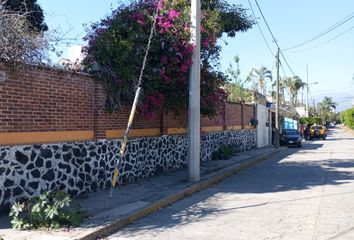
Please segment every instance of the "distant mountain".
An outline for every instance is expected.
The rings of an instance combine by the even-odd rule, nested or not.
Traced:
[[[322,101],[324,97],[332,97],[333,101],[337,103],[338,103],[337,111],[340,112],[347,109],[351,108],[353,103],[354,93],[351,94],[347,92],[331,92],[333,93],[319,94],[314,94],[312,97],[315,101],[316,104]]]

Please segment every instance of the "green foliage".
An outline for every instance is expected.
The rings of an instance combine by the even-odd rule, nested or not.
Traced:
[[[266,83],[269,82],[267,81],[272,82],[273,77],[272,76],[272,72],[262,65],[258,68],[252,68],[252,69],[247,78],[248,79],[251,81],[252,81],[252,88],[254,91],[258,91],[260,93],[264,95],[266,95]]]
[[[241,79],[240,74],[240,70],[239,63],[240,59],[239,56],[234,56],[234,61],[235,67],[231,62],[227,70],[228,78],[229,76],[230,80],[229,82],[225,84],[224,88],[226,92],[228,95],[228,100],[232,102],[237,102],[241,101],[250,102],[252,99],[252,94],[250,90],[246,89],[246,85],[250,82],[251,78]]]
[[[39,32],[46,31],[48,30],[48,26],[44,23],[44,16],[43,11],[39,4],[38,5],[37,0],[6,0],[8,1],[4,1],[4,8],[9,11],[21,14],[25,14],[30,27],[32,31]]]
[[[55,192],[47,191],[38,196],[31,197],[28,201],[23,203],[15,202],[11,208],[10,214],[12,227],[15,229],[35,229],[44,227],[45,228],[59,228],[63,226],[79,226],[83,221],[84,217],[84,213],[77,202],[72,200],[68,194],[62,191],[57,191]]]
[[[354,130],[354,108],[350,108],[352,109],[349,109],[341,113],[341,119],[344,124],[348,127]]]
[[[313,117],[305,118],[307,117],[303,117],[299,119],[300,123],[300,124],[315,125],[313,124],[321,125],[323,122],[322,118],[317,117]]]
[[[133,100],[137,82],[141,69],[155,10],[159,1],[155,0],[138,0],[126,5],[122,5],[99,23],[92,24],[85,39],[88,40],[88,45],[84,50],[87,54],[83,63],[88,71],[93,71],[99,79],[106,83],[108,95],[106,105],[107,109],[112,111],[119,110],[122,106],[131,104]],[[191,58],[195,46],[190,43],[190,0],[161,0],[162,4],[158,12],[155,32],[151,43],[149,55],[143,77],[141,101],[138,108],[144,116],[152,119],[157,117],[161,111],[172,112],[179,114],[187,109],[189,93],[188,88],[189,70],[192,63]],[[245,31],[251,27],[253,23],[247,15],[245,10],[235,5],[231,5],[221,0],[214,0],[210,1],[203,1],[202,6],[201,36],[202,40],[201,49],[201,114],[211,116],[217,114],[220,104],[227,99],[223,87],[227,79],[218,69],[221,48],[217,40],[221,38],[224,33],[233,38],[236,32]]]
[[[317,111],[319,115],[324,121],[325,122],[332,122],[336,119],[334,111],[335,111],[338,104],[336,102],[335,103],[331,97],[324,97],[324,98],[321,102],[317,104]]]
[[[288,94],[290,97],[290,102],[294,107],[299,105],[298,96],[298,91],[306,86],[306,82],[305,84],[298,76],[293,76],[295,77],[286,77],[280,80],[280,88],[283,93],[284,96],[285,94],[285,89],[287,90]]]
[[[215,160],[226,160],[232,157],[235,153],[239,151],[239,146],[233,145],[228,144],[228,145],[225,144],[220,147],[219,150],[216,151],[212,153],[212,159]]]

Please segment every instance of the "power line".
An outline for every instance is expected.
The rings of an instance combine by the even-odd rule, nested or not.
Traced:
[[[255,0],[255,2],[260,13],[272,37],[275,44],[277,45],[278,49],[281,49],[272,31],[271,30],[269,25],[265,18],[263,13],[257,1],[258,0]],[[290,66],[284,55],[282,51],[280,51],[280,53],[286,64],[294,76],[296,76],[296,75]]]
[[[289,59],[291,63],[292,62],[297,68],[298,69],[302,70],[303,71],[307,71],[302,67],[304,66],[301,66],[295,62],[295,61],[288,57],[288,61]],[[324,82],[324,80],[323,79],[319,77],[315,74],[313,72],[309,72],[310,76],[314,78],[318,81],[320,82]],[[338,85],[332,81],[329,81],[325,83],[329,85],[330,85],[334,87],[337,87]]]
[[[293,75],[293,76],[297,76],[292,69],[289,64],[282,51],[280,51],[280,53],[284,60],[289,69]]]
[[[257,1],[258,0],[255,0],[255,2],[260,13],[271,35],[275,44],[276,44],[279,49],[280,49],[280,48],[274,35],[269,26],[267,21],[266,20],[260,7]]]
[[[257,1],[258,0],[255,0],[255,2],[260,13],[272,37],[274,42],[280,50],[280,47],[272,31],[271,30],[269,25],[265,18],[265,17]],[[281,50],[280,53],[282,56],[285,62],[290,70],[294,76],[296,75],[291,68],[286,59],[283,53],[282,52]]]
[[[322,46],[340,37],[346,33],[352,30],[353,28],[354,30],[354,27],[350,27],[350,28],[343,32],[328,40],[327,41],[315,46],[305,49],[297,51],[293,51],[293,53],[297,53],[306,51]]]
[[[287,74],[285,72],[283,65],[281,63],[280,61],[280,66],[285,77]]]
[[[323,32],[316,35],[310,39],[304,42],[293,46],[288,48],[282,50],[285,51],[290,50],[304,45],[315,40],[332,31],[345,23],[349,21],[354,17],[354,13],[351,13],[343,19],[338,22],[330,27],[326,30]]]
[[[266,44],[273,57],[274,57],[274,54],[267,40],[264,35],[262,30],[258,22],[252,6],[250,0],[248,0],[249,5],[252,12],[254,18],[256,22],[256,26],[257,25],[260,32],[262,36],[262,37]]]

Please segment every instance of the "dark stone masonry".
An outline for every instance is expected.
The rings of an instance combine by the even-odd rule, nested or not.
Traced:
[[[26,199],[47,190],[63,190],[74,196],[108,188],[111,184],[111,180],[115,162],[120,148],[121,140],[99,140],[94,141],[18,146],[10,146],[0,147],[0,206],[8,205],[17,200]],[[119,184],[129,184],[159,174],[187,167],[187,150],[188,140],[186,136],[162,136],[160,137],[148,137],[131,139],[128,144],[126,158],[120,170]],[[218,132],[201,135],[201,161],[209,161],[213,152],[219,149],[221,145],[226,144],[238,145],[241,152],[257,148],[257,134],[255,128],[246,130]]]

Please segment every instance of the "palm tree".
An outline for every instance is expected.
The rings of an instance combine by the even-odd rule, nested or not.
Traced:
[[[331,111],[333,111],[337,109],[335,108],[339,105],[337,103],[333,101],[332,97],[324,97],[323,101],[322,102],[326,108],[330,110]]]
[[[254,89],[257,89],[261,94],[266,95],[266,88],[267,78],[271,83],[272,81],[272,72],[262,65],[258,68],[252,68],[251,72],[249,74],[248,79],[253,79],[254,81]]]
[[[301,88],[305,88],[304,87],[306,84],[297,76],[293,76],[295,77],[287,77],[282,80],[284,85],[287,89],[290,97],[290,102],[295,108],[298,104],[298,93]]]
[[[324,121],[328,122],[333,120],[334,112],[335,110],[338,105],[336,102],[335,103],[331,97],[324,97],[324,99],[317,105],[318,107],[319,112],[320,116]]]

